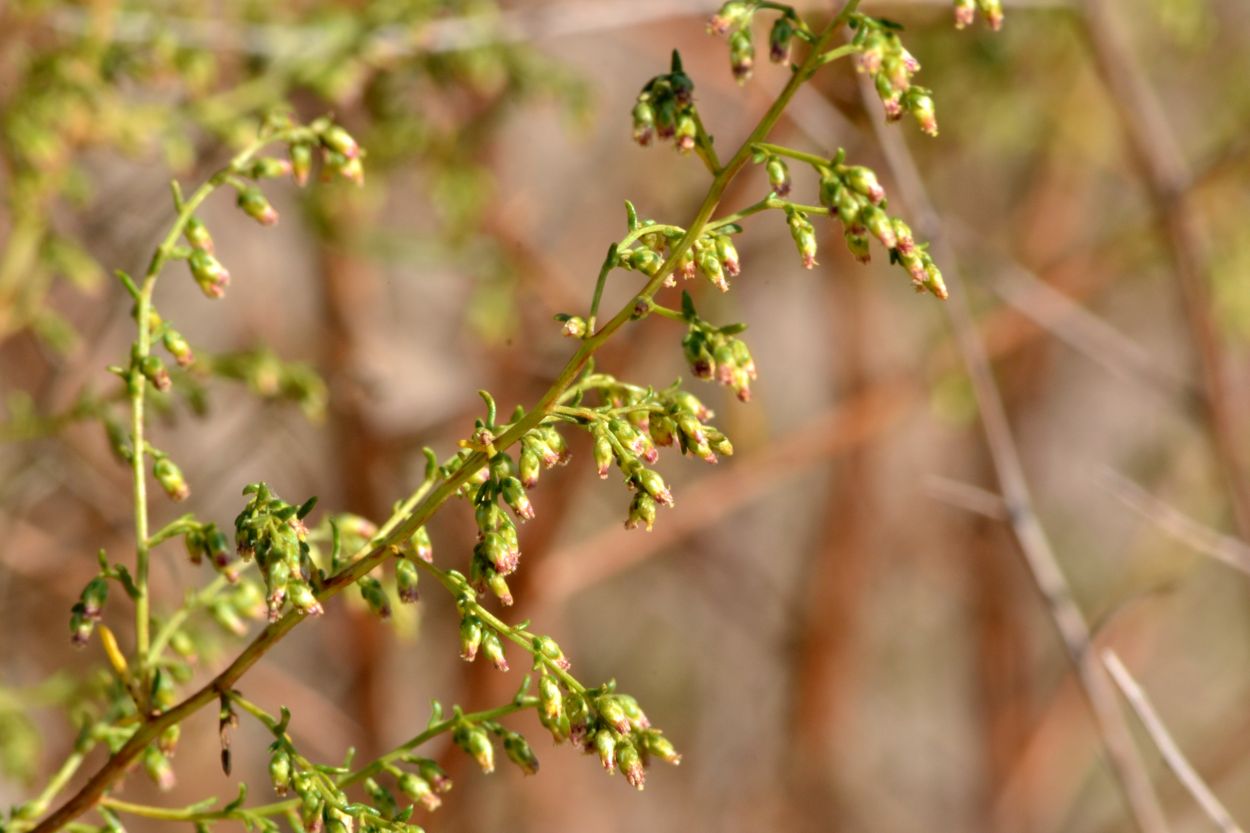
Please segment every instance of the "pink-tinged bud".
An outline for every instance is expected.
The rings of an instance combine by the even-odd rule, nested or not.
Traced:
[[[600,428],[594,432],[593,454],[598,475],[602,479],[607,477],[615,458],[614,450],[605,430]]]
[[[933,261],[930,258],[925,265],[926,277],[924,282],[924,286],[939,299],[944,300],[948,299],[948,292],[943,279],[941,272]]]
[[[97,576],[88,583],[80,594],[81,614],[88,619],[94,621],[100,621],[103,607],[108,597],[109,588],[107,580],[101,576]]]
[[[539,457],[531,448],[524,447],[519,456],[518,471],[519,479],[525,489],[533,489],[538,483],[542,467]]]
[[[782,16],[777,19],[771,28],[769,40],[770,48],[770,60],[774,63],[781,64],[790,62],[791,52],[791,46],[795,33],[794,27],[789,18]]]
[[[286,796],[290,790],[292,775],[292,764],[289,754],[285,749],[279,748],[272,753],[268,764],[269,774],[275,793],[281,797]]]
[[[867,39],[862,50],[857,57],[857,68],[859,72],[874,75],[880,71],[885,55],[885,42],[879,34],[874,34]]]
[[[250,217],[262,225],[270,226],[276,224],[279,218],[278,213],[271,205],[258,188],[246,188],[238,192],[237,203],[239,208]]]
[[[729,44],[732,74],[739,84],[745,84],[753,74],[755,51],[753,42],[749,28],[743,27],[732,34]]]
[[[197,284],[205,295],[210,298],[219,298],[223,296],[230,281],[230,276],[227,270],[209,253],[201,249],[195,249],[189,257],[188,262],[192,275]]]
[[[204,223],[195,216],[191,216],[184,225],[183,234],[188,244],[194,249],[203,251],[212,254],[214,246],[213,240]]]
[[[142,758],[142,765],[146,773],[161,791],[169,791],[175,786],[176,780],[174,772],[166,756],[155,746],[149,746],[144,751]]]
[[[814,229],[802,211],[793,210],[787,212],[787,220],[793,239],[800,254],[803,266],[807,269],[812,269],[817,263],[815,258],[817,247]]]
[[[154,477],[170,499],[177,501],[185,500],[189,495],[189,488],[181,471],[168,457],[161,456],[154,459],[152,472]]]
[[[565,337],[574,338],[584,338],[588,330],[587,321],[583,318],[579,316],[570,316],[563,321],[562,333]]]
[[[95,621],[92,617],[85,615],[84,605],[80,602],[75,604],[71,610],[70,628],[72,644],[78,648],[85,646],[94,630]]]
[[[511,606],[514,600],[505,577],[493,569],[489,569],[485,577],[485,584],[504,606]]]
[[[488,774],[494,771],[494,749],[486,732],[475,726],[460,726],[453,733],[453,741],[476,761],[484,773]]]
[[[300,142],[291,145],[289,151],[293,180],[301,187],[307,184],[311,171],[313,149],[310,144]]]
[[[936,137],[939,132],[933,100],[928,94],[918,94],[905,98],[905,105],[915,118],[922,132],[932,137]]]
[[[441,806],[442,801],[434,792],[432,785],[423,778],[412,773],[404,772],[397,780],[397,785],[400,791],[411,800],[422,805],[426,809],[432,811]]]
[[[850,188],[869,199],[873,204],[880,204],[885,198],[885,190],[880,184],[874,172],[869,168],[862,166],[851,166],[842,171],[842,178]]]
[[[674,133],[677,150],[683,153],[687,153],[695,149],[697,136],[697,123],[689,112],[682,112],[678,117]]]
[[[421,777],[431,784],[436,793],[446,794],[453,788],[453,781],[439,765],[431,759],[423,758],[416,761],[417,770]]]
[[[431,540],[428,532],[424,526],[417,529],[409,540],[409,545],[416,557],[428,563],[432,563],[432,557],[433,553]]]
[[[331,125],[321,135],[321,141],[328,148],[348,159],[354,159],[360,157],[360,148],[355,139],[343,128],[337,125]]]
[[[956,29],[962,30],[974,22],[976,12],[974,0],[955,0],[954,5],[954,17]]]
[[[997,31],[1001,30],[1004,17],[1001,0],[978,0],[982,12],[985,16],[988,24],[993,31]]]
[[[255,160],[247,170],[247,176],[254,179],[279,178],[292,173],[292,163],[288,161],[271,157],[262,157]]]
[[[507,672],[509,668],[501,641],[496,633],[488,630],[482,637],[481,650],[486,659],[491,662],[497,670]]]
[[[497,532],[490,532],[483,535],[481,541],[475,546],[475,553],[494,568],[497,572],[505,576],[514,571],[517,565],[517,559],[512,552],[505,539]]]
[[[713,247],[708,247],[698,254],[698,267],[711,284],[723,292],[729,291],[729,285],[725,278],[724,270],[721,262]]]
[[[522,483],[517,477],[508,477],[503,480],[501,487],[502,494],[505,501],[521,521],[529,520],[535,518],[535,512],[531,502],[526,494]]]
[[[633,138],[640,146],[647,147],[655,136],[655,112],[648,100],[640,97],[632,110],[633,126]]]
[[[170,328],[165,331],[162,337],[163,344],[168,352],[173,356],[180,367],[188,367],[194,363],[194,354],[190,346],[183,336],[176,330]]]
[[[603,767],[609,774],[615,773],[616,757],[616,740],[609,729],[602,729],[593,736],[593,744]]]
[[[738,253],[731,238],[727,235],[718,235],[715,242],[716,252],[720,259],[726,274],[731,277],[737,277],[741,271],[740,261]]]
[[[637,491],[632,500],[625,525],[625,529],[634,529],[642,526],[648,532],[652,530],[656,515],[656,501],[643,491]]]
[[[357,584],[361,591],[361,595],[373,614],[384,620],[389,619],[393,613],[386,592],[378,580],[368,575],[358,580]]]
[[[402,603],[411,604],[419,601],[419,571],[413,563],[405,558],[398,558],[396,562],[396,584],[398,597]]]
[[[146,355],[139,362],[139,368],[141,375],[149,381],[159,390],[163,392],[168,391],[173,384],[168,372],[159,358],[153,355]]]
[[[769,158],[766,164],[766,170],[772,190],[779,197],[785,197],[791,192],[791,180],[788,168],[782,158],[773,156]]]
[[[596,701],[595,705],[601,717],[621,734],[626,736],[631,730],[631,725],[622,703],[616,698],[612,696],[603,696]]]
[[[504,738],[504,747],[507,757],[522,770],[525,775],[532,775],[537,773],[539,769],[539,761],[524,737],[515,733],[508,733]]]
[[[622,774],[630,785],[640,791],[644,789],[645,783],[645,773],[639,753],[630,740],[624,740],[617,744],[616,753],[616,762]]]
[[[733,29],[750,22],[752,14],[751,4],[742,0],[731,0],[722,6],[720,10],[708,21],[708,33],[720,36],[726,35]]]
[[[286,585],[287,597],[295,608],[305,615],[318,616],[322,614],[324,610],[309,585],[299,580],[290,580]]]
[[[859,220],[866,228],[874,236],[888,249],[896,248],[897,241],[889,218],[884,211],[874,205],[865,205],[860,213]]]
[[[647,753],[671,765],[679,765],[682,758],[671,742],[658,731],[647,731],[642,737],[644,748]]]
[[[540,707],[544,715],[551,720],[559,719],[563,712],[563,695],[559,685],[555,678],[545,673],[540,675],[538,688]]]
[[[844,231],[844,237],[849,251],[858,262],[865,264],[870,263],[871,257],[868,236],[864,233],[865,229],[861,226],[856,225],[847,227]]]
[[[914,251],[915,247],[914,237],[910,228],[905,221],[898,218],[893,218],[891,222],[897,242],[896,248],[901,254]]]
[[[483,625],[476,617],[470,615],[462,618],[459,629],[460,643],[460,657],[469,662],[474,661],[483,638]]]

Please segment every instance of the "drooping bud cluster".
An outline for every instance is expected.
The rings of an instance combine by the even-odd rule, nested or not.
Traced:
[[[735,224],[726,224],[704,233],[684,252],[677,263],[673,274],[666,279],[665,286],[676,286],[675,274],[690,280],[700,273],[711,285],[723,292],[730,290],[728,279],[741,274],[741,261],[731,236],[742,232],[742,228]],[[641,234],[636,245],[617,252],[615,265],[651,276],[657,273],[684,232],[676,228]],[[654,225],[654,220],[644,220],[641,226]]]
[[[927,291],[944,300],[948,295],[940,271],[926,250],[926,246],[917,244],[906,223],[887,214],[885,192],[873,171],[866,167],[844,164],[844,151],[839,150],[829,165],[820,167],[820,201],[842,225],[848,249],[862,263],[870,261],[869,236],[874,237],[890,251],[891,262],[900,264],[906,269],[918,291]]]
[[[753,74],[755,62],[755,49],[751,29],[753,17],[764,5],[750,0],[730,0],[708,21],[708,33],[728,38],[731,70],[739,84],[744,84]],[[792,45],[796,36],[807,38],[807,30],[793,8],[770,3],[766,8],[780,12],[769,33],[769,58],[773,63],[784,64],[790,62]]]
[[[745,325],[735,324],[717,328],[694,316],[682,341],[683,351],[694,375],[702,379],[712,379],[732,389],[740,401],[746,402],[750,400],[750,382],[757,378],[756,367],[746,344],[735,336],[745,329]]]
[[[324,611],[317,598],[313,583],[320,575],[310,557],[310,549],[306,540],[307,530],[302,522],[313,507],[315,499],[298,506],[287,503],[273,493],[265,483],[254,483],[244,488],[243,493],[253,497],[235,519],[236,548],[244,562],[255,558],[266,586],[266,602],[270,620],[275,622],[281,615],[288,601],[293,608],[307,615],[318,615]]]
[[[671,743],[658,729],[654,729],[633,696],[615,693],[614,683],[580,693],[563,689],[555,677],[544,673],[540,678],[538,718],[557,743],[569,741],[571,745],[589,755],[597,755],[604,769],[611,775],[619,771],[630,785],[640,790],[644,788],[646,771],[652,757],[676,766],[682,760]]]
[[[698,136],[698,125],[693,98],[694,90],[693,80],[683,71],[679,54],[674,50],[671,71],[667,74],[655,76],[643,87],[637,98],[632,112],[634,140],[641,146],[648,146],[656,137],[662,141],[673,139],[678,150],[684,153],[692,151],[695,147]]]
[[[852,42],[860,48],[857,63],[858,70],[870,76],[882,102],[887,120],[896,122],[906,111],[914,116],[922,131],[931,136],[938,136],[938,131],[931,91],[911,84],[911,77],[921,69],[919,62],[902,44],[897,34],[898,25],[859,14],[852,17],[851,25],[855,26],[856,32]]]
[[[997,31],[1001,29],[1004,17],[1002,4],[1001,0],[954,0],[954,7],[955,25],[957,29],[965,28],[974,22],[978,8],[984,16],[991,29]]]
[[[96,623],[101,620],[103,607],[107,599],[109,589],[107,579],[103,576],[95,576],[84,588],[77,603],[71,608],[70,629],[72,643],[77,647],[83,647],[90,638]]]
[[[206,558],[211,566],[231,583],[236,583],[239,579],[235,553],[225,533],[214,523],[201,523],[193,521],[183,536],[184,544],[190,563],[199,565]]]

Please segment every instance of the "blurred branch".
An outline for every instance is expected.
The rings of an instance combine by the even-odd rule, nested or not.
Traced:
[[[1196,551],[1202,553],[1250,575],[1250,546],[1236,538],[1222,534],[1200,523],[1169,504],[1151,495],[1138,484],[1118,473],[1108,469],[1102,479],[1104,486],[1119,500],[1142,517],[1150,521],[1170,537]]]
[[[1218,326],[1211,312],[1209,255],[1188,190],[1194,181],[1162,106],[1130,48],[1115,15],[1103,0],[1084,0],[1079,15],[1095,61],[1123,127],[1125,138],[1141,166],[1143,179],[1156,213],[1164,228],[1190,334],[1202,375],[1204,414],[1214,455],[1226,482],[1237,528],[1242,538],[1250,538],[1250,481],[1243,465],[1246,459],[1240,436],[1241,422],[1227,379],[1225,358]]]
[[[1026,563],[1064,645],[1103,738],[1107,756],[1137,827],[1144,833],[1159,833],[1169,828],[1107,677],[1092,652],[1089,626],[1076,604],[1047,536],[1040,524],[990,362],[968,305],[955,254],[929,198],[914,161],[899,132],[885,123],[866,75],[859,76],[861,96],[871,117],[875,134],[905,203],[910,207],[914,226],[931,241],[934,258],[941,264],[952,296],[946,307],[977,402],[988,447],[1010,519],[1010,525]]]
[[[1144,692],[1117,655],[1111,649],[1104,649],[1101,653],[1103,663],[1123,695],[1135,712],[1168,766],[1218,828],[1225,833],[1242,833],[1242,828],[1238,825],[1202,778],[1194,769],[1172,737],[1149,701]]]

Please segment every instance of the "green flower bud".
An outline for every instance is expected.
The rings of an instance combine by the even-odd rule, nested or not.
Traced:
[[[601,697],[596,700],[595,706],[601,718],[613,727],[619,733],[626,736],[632,729],[630,722],[623,706],[619,699],[613,696],[607,695]]]
[[[357,581],[362,597],[368,605],[372,613],[382,619],[389,619],[393,613],[384,588],[376,578],[365,576]]]
[[[775,21],[770,31],[770,60],[774,63],[782,64],[790,62],[791,46],[795,33],[794,25],[788,17],[782,16]]]
[[[293,167],[291,162],[273,157],[262,157],[253,161],[247,171],[247,176],[254,179],[262,179],[283,177],[291,173]]]
[[[179,332],[168,327],[161,338],[166,349],[175,359],[180,367],[189,367],[194,361],[194,354],[189,344]]]
[[[579,316],[569,316],[563,323],[562,334],[567,337],[580,339],[585,337],[588,331],[587,320]]]
[[[504,747],[507,757],[522,770],[525,775],[532,775],[537,773],[539,768],[539,761],[524,737],[516,733],[509,733],[504,736]]]
[[[172,675],[164,669],[160,669],[153,675],[149,696],[154,712],[161,712],[173,706],[177,701],[177,696]]]
[[[725,279],[723,267],[721,261],[713,247],[707,247],[696,256],[699,269],[709,281],[721,291],[726,293],[729,289],[729,285]]]
[[[866,197],[874,204],[879,204],[885,197],[885,190],[880,184],[874,172],[869,168],[862,166],[848,166],[842,172],[842,178],[848,186],[858,193]]]
[[[616,764],[630,785],[641,791],[645,784],[645,773],[639,752],[630,740],[623,740],[616,746]]]
[[[469,615],[462,618],[459,629],[460,641],[460,657],[469,662],[474,661],[483,638],[483,627],[481,621],[475,616]]]
[[[397,592],[401,602],[409,604],[417,602],[419,598],[418,584],[419,580],[419,571],[412,562],[404,558],[398,558],[395,563]]]
[[[205,224],[198,217],[190,216],[184,226],[183,233],[186,241],[193,249],[212,254],[214,247],[213,240]]]
[[[978,4],[990,27],[994,31],[998,31],[1001,29],[1004,15],[1001,0],[978,0]]]
[[[975,18],[976,10],[976,4],[975,0],[954,0],[954,6],[955,28],[962,29],[972,24]]]
[[[697,122],[691,112],[684,109],[678,116],[675,128],[674,136],[677,150],[683,153],[687,153],[695,149],[698,132]]]
[[[645,751],[661,760],[673,765],[679,765],[681,761],[681,755],[677,753],[672,743],[657,730],[643,732],[642,739]]]
[[[884,211],[874,205],[865,205],[859,214],[859,220],[886,248],[891,249],[895,248],[897,242],[892,225],[889,218]]]
[[[509,668],[500,638],[493,630],[488,630],[482,635],[481,650],[484,656],[494,665],[497,670],[507,672]]]
[[[615,453],[606,431],[597,422],[592,431],[592,436],[594,437],[593,454],[599,478],[606,478],[615,458]]]
[[[504,576],[495,570],[491,570],[486,576],[485,581],[490,590],[500,601],[504,606],[511,606],[513,603],[513,597],[509,587]]]
[[[629,251],[627,255],[629,267],[637,270],[647,275],[652,276],[658,272],[663,263],[663,259],[660,254],[653,249],[644,246],[640,246]]]
[[[781,157],[771,156],[766,163],[766,170],[771,188],[778,197],[785,197],[790,193],[792,183],[787,165]]]
[[[290,579],[285,586],[287,597],[293,606],[303,614],[315,616],[321,615],[324,611],[311,587],[302,580]]]
[[[297,185],[302,186],[307,184],[311,171],[313,147],[307,143],[300,142],[292,144],[289,149],[289,153],[293,178]]]
[[[154,459],[152,470],[153,475],[170,499],[177,501],[185,500],[189,495],[189,488],[180,469],[167,456],[159,456]]]
[[[794,209],[787,209],[787,220],[792,237],[800,254],[804,268],[811,269],[817,264],[815,257],[817,249],[816,239],[814,229],[808,220],[805,213]]]
[[[744,0],[731,0],[724,4],[718,12],[709,20],[708,27],[709,33],[723,36],[727,34],[733,29],[748,24],[754,11],[753,4]]]
[[[271,755],[268,766],[270,778],[276,794],[280,796],[286,796],[291,788],[292,765],[291,759],[287,751],[282,748],[277,748]]]
[[[633,139],[641,146],[649,146],[655,134],[655,112],[647,98],[640,97],[632,110],[633,128]]]
[[[541,471],[541,461],[537,454],[529,447],[523,447],[519,456],[518,471],[520,483],[527,489],[532,489],[537,485]]]
[[[486,732],[475,726],[461,725],[453,733],[453,740],[457,745],[474,759],[485,773],[490,774],[494,769],[494,749]]]
[[[914,88],[903,98],[903,105],[915,118],[922,132],[932,137],[938,136],[939,131],[936,119],[934,103],[930,94],[926,91],[922,91],[918,88]]]
[[[414,762],[421,777],[431,784],[437,793],[445,793],[451,790],[453,785],[452,780],[435,761],[427,758],[421,758]]]
[[[616,755],[616,740],[610,729],[603,729],[595,733],[592,741],[595,749],[598,754],[604,769],[610,774],[615,771]]]
[[[550,636],[542,636],[535,639],[534,644],[534,649],[544,657],[550,660],[557,666],[566,670],[571,666],[558,644]]]
[[[503,498],[516,515],[523,521],[535,518],[535,512],[522,483],[518,478],[510,476],[503,480],[500,487]]]
[[[642,468],[636,473],[634,478],[640,488],[662,505],[671,507],[674,503],[672,495],[661,476],[653,470]]]
[[[442,801],[434,792],[432,785],[420,776],[405,772],[398,778],[397,785],[402,793],[410,799],[421,804],[428,810],[435,810],[441,805]]]
[[[634,493],[625,526],[626,529],[633,529],[642,526],[649,532],[653,529],[656,513],[656,502],[651,496],[641,490]]]
[[[868,236],[864,232],[864,227],[857,225],[851,225],[844,228],[844,237],[849,251],[858,262],[866,264],[871,260]]]
[[[731,277],[739,275],[741,270],[739,256],[730,235],[717,235],[715,242],[716,254],[720,259],[726,274]]]
[[[159,357],[150,354],[139,359],[138,368],[140,373],[160,391],[168,391],[172,385],[172,381],[168,372]]]
[[[409,541],[409,546],[416,557],[428,563],[432,563],[432,543],[428,531],[423,525],[415,531]]]
[[[262,225],[269,226],[276,224],[279,218],[278,213],[271,205],[260,190],[256,188],[244,188],[239,191],[237,199],[238,206],[247,215]]]
[[[72,644],[76,647],[82,647],[87,644],[94,629],[95,620],[85,614],[83,603],[79,602],[71,608],[70,629]]]
[[[158,738],[157,743],[157,747],[163,755],[171,757],[175,754],[177,746],[181,733],[181,728],[179,724],[173,724],[165,729]]]
[[[103,577],[97,576],[86,585],[80,595],[80,602],[82,606],[82,615],[91,620],[98,621],[101,617],[103,607],[107,599],[109,590],[108,581]]]
[[[354,159],[360,156],[360,148],[355,139],[343,128],[337,125],[331,125],[322,132],[320,139],[326,147],[348,159]]]
[[[561,716],[563,707],[563,696],[558,682],[548,674],[542,674],[539,678],[539,697],[541,711],[550,719],[557,719]]]
[[[749,80],[753,73],[755,50],[749,27],[743,27],[732,34],[729,41],[731,70],[735,79],[742,85]]]
[[[157,746],[153,745],[145,749],[142,758],[142,765],[146,773],[161,791],[167,791],[172,789],[176,782],[175,774],[166,756],[161,752]]]
[[[210,298],[219,298],[223,296],[230,280],[229,272],[211,254],[201,249],[195,249],[189,257],[188,262],[192,275],[197,284],[205,295]]]

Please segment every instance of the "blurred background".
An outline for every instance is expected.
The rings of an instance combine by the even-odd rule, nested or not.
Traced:
[[[696,287],[700,314],[715,322],[744,321],[760,375],[751,404],[708,384],[699,390],[738,451],[715,468],[667,453],[658,467],[677,495],[651,534],[622,529],[629,496],[616,480],[598,483],[585,442],[537,488],[509,618],[555,636],[587,683],[614,676],[686,755],[682,767],[654,769],[641,796],[566,746],[551,749],[532,714],[513,720],[539,751],[542,773],[526,780],[510,766],[487,778],[457,751],[433,747],[458,782],[441,811],[418,819],[428,830],[979,830],[1109,832],[1134,829],[1070,660],[1020,544],[1021,522],[1036,517],[1098,646],[1115,648],[1197,769],[1238,819],[1250,820],[1250,466],[1250,225],[1250,6],[1240,0],[1122,0],[1008,3],[1004,31],[954,30],[949,2],[863,2],[863,11],[896,19],[937,101],[940,139],[904,123],[885,128],[847,61],[824,69],[781,121],[773,141],[875,167],[898,213],[929,239],[951,284],[954,319],[883,260],[855,264],[832,223],[818,223],[820,267],[803,271],[781,215],[751,218],[739,243],[744,271],[727,296]],[[603,0],[532,2],[314,0],[100,3],[11,2],[0,8],[0,686],[0,804],[14,804],[42,785],[72,744],[64,682],[104,663],[98,644],[74,653],[65,634],[68,611],[104,549],[124,562],[133,546],[128,470],[111,456],[102,423],[134,330],[112,269],[140,272],[173,216],[168,182],[199,183],[282,101],[303,119],[333,112],[368,149],[366,185],[267,186],[283,220],[262,231],[219,193],[202,213],[235,280],[224,300],[208,304],[177,263],[163,277],[156,301],[205,360],[161,406],[151,432],[187,473],[193,495],[184,507],[153,500],[157,525],[186,510],[226,526],[242,506],[241,486],[263,479],[289,500],[380,519],[420,480],[426,444],[445,457],[471,429],[484,387],[506,408],[536,401],[572,352],[552,314],[584,313],[605,248],[625,232],[624,199],[660,222],[686,223],[710,181],[696,158],[631,143],[629,113],[636,91],[681,49],[704,122],[725,150],[738,146],[787,78],[763,60],[744,89],[733,83],[725,43],[704,33],[715,3]],[[522,674],[459,661],[451,601],[431,589],[415,616],[390,625],[343,601],[292,635],[243,680],[242,691],[265,707],[290,706],[294,739],[317,760],[376,756],[423,728],[432,698],[480,709],[509,700]],[[235,740],[235,778],[221,775],[212,709],[185,724],[172,794],[132,776],[124,795],[172,806],[265,783],[266,736],[245,722]],[[655,317],[628,327],[603,352],[600,366],[633,382],[662,386],[685,374],[678,324]],[[987,351],[1031,501],[1002,478],[1003,445],[991,456],[957,331]],[[1174,830],[1213,829],[1126,711],[1136,747]],[[438,564],[465,568],[475,532],[467,507],[453,502],[430,524]],[[159,611],[208,579],[172,544],[157,552],[152,570]],[[730,187],[722,211],[749,205],[768,191],[763,171],[751,170]],[[221,668],[243,643],[218,635],[204,669]],[[605,309],[626,301],[638,276],[612,274]],[[796,200],[815,202],[815,184],[796,169]],[[130,640],[121,605],[110,624]],[[819,18],[836,4],[800,5]]]

